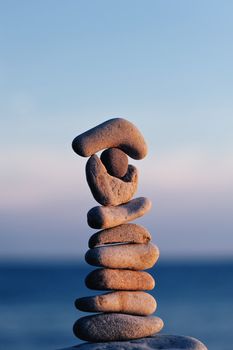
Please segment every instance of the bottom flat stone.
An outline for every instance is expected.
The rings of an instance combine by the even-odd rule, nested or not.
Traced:
[[[164,349],[169,350],[208,350],[206,346],[198,340],[194,338],[184,336],[168,335],[163,335],[159,334],[152,337],[143,338],[135,340],[123,341],[108,342],[98,343],[83,343],[83,344],[60,350],[76,350],[74,349],[83,350],[160,350]]]

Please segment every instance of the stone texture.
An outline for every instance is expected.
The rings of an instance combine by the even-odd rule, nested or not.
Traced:
[[[90,227],[97,229],[102,229],[114,227],[127,222],[135,219],[142,216],[146,213],[151,209],[151,201],[144,197],[139,197],[132,200],[125,204],[122,204],[118,206],[107,206],[109,207],[102,206],[98,206],[93,208],[88,212],[87,216],[87,220]]]
[[[96,343],[86,343],[73,347],[62,350],[70,350],[74,349],[85,350],[166,350],[207,350],[206,346],[198,340],[190,337],[182,336],[158,334],[156,336],[150,337],[135,340],[125,341],[120,341]]]
[[[85,256],[85,259],[88,264],[101,267],[114,268],[122,269],[143,270],[151,268],[155,264],[158,259],[159,255],[159,250],[156,246],[151,243],[146,244],[122,244],[110,246],[105,246],[93,248],[88,250]]]
[[[136,168],[132,165],[128,165],[128,170],[126,174],[122,179],[112,176],[108,174],[107,170],[100,160],[97,155],[92,155],[89,159],[86,165],[86,178],[94,198],[101,204],[106,206],[109,205],[117,205],[128,202],[133,196],[137,189],[138,179],[138,173]]]
[[[124,224],[108,229],[99,231],[92,235],[89,240],[89,248],[93,248],[97,246],[112,244],[117,243],[147,243],[151,240],[151,236],[147,229],[137,224],[130,223],[128,224]]]
[[[100,158],[105,167],[110,175],[115,177],[122,178],[127,173],[128,165],[128,158],[126,154],[124,152],[117,148],[109,148],[102,152]]]
[[[109,148],[115,147],[120,149],[131,157],[135,159],[141,159],[145,157],[147,153],[147,146],[145,141],[142,135],[135,125],[128,121],[122,118],[113,118],[89,130],[78,136],[73,140],[72,145],[74,151],[79,155],[84,157],[88,157],[104,149]]]
[[[152,335],[159,332],[163,327],[163,322],[160,318],[151,316],[145,317],[114,313],[105,313],[101,314],[96,315],[83,317],[76,321],[73,328],[74,334],[79,338],[83,340],[90,341],[95,341],[99,342],[104,341],[111,341],[124,340],[135,339]]]
[[[145,316],[152,314],[156,309],[157,305],[155,300],[152,295],[140,291],[136,292],[132,291],[129,292],[125,291],[118,291],[95,296],[87,297],[80,298],[75,301],[76,308],[82,311],[91,312],[115,312],[129,314]]]
[[[109,269],[101,268],[93,271],[88,274],[85,280],[86,286],[91,289],[102,290],[134,290],[138,291],[143,290],[151,290],[155,287],[155,282],[153,278],[149,273],[142,271],[125,270],[117,269]]]

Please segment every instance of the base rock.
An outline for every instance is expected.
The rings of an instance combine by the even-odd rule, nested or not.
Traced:
[[[164,349],[169,350],[207,350],[206,346],[198,340],[194,338],[184,336],[168,335],[163,335],[159,334],[152,337],[143,338],[135,340],[125,341],[110,342],[98,343],[85,343],[72,347],[61,350],[73,350],[77,349],[82,350],[160,350]]]

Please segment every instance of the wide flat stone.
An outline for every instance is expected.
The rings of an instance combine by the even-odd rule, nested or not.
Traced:
[[[92,235],[89,240],[89,248],[93,248],[97,246],[112,244],[117,243],[147,243],[151,240],[151,236],[147,229],[140,225],[132,223],[124,224],[111,228],[99,231]]]
[[[138,271],[118,269],[99,268],[89,273],[85,279],[85,283],[88,288],[98,290],[133,290],[138,291],[147,290],[151,290],[155,287],[155,282],[153,278],[149,273],[142,271]]]
[[[147,293],[140,291],[117,291],[115,292],[107,293],[99,295],[87,297],[83,297],[76,300],[75,303],[76,308],[82,311],[91,312],[115,312],[128,314],[145,316],[150,315],[155,312],[157,304],[153,296]]]
[[[152,337],[143,338],[135,340],[123,341],[106,342],[98,343],[85,343],[72,347],[60,350],[72,350],[76,349],[83,350],[164,350],[207,350],[207,347],[197,339],[190,337],[184,336],[170,335],[158,334]]]
[[[131,157],[135,159],[141,159],[145,157],[147,153],[147,146],[143,136],[134,124],[122,118],[114,118],[100,124],[93,128],[76,137],[73,141],[72,146],[74,151],[79,155],[84,157],[88,157],[104,149],[114,147],[119,148]]]
[[[123,244],[108,246],[103,246],[94,248],[88,250],[85,256],[85,261],[91,265],[102,267],[123,269],[142,270],[148,269],[154,266],[159,256],[159,250],[152,242],[147,244]]]
[[[163,321],[159,317],[151,316],[137,316],[124,314],[114,313],[103,313],[90,316],[82,317],[75,322],[73,329],[75,335],[82,340],[102,342],[103,341],[114,341],[136,339],[152,335],[159,332],[163,327]]]
[[[116,177],[110,175],[100,159],[99,159],[97,155],[92,155],[89,159],[86,165],[86,178],[92,194],[96,201],[103,205],[111,205],[115,206],[124,203],[128,202],[133,196],[137,190],[138,180],[138,173],[136,168],[132,165],[128,165],[128,170],[125,176],[120,179]]]
[[[151,208],[151,201],[144,197],[140,197],[133,199],[127,203],[116,206],[98,206],[91,208],[87,214],[87,221],[89,226],[96,229],[104,229],[114,227],[126,223],[142,216],[148,212]]]

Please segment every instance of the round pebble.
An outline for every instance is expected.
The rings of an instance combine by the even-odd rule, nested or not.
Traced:
[[[117,148],[109,148],[102,152],[101,156],[100,158],[105,167],[110,175],[118,178],[122,178],[127,173],[128,167],[128,158],[126,154],[124,152]]]

